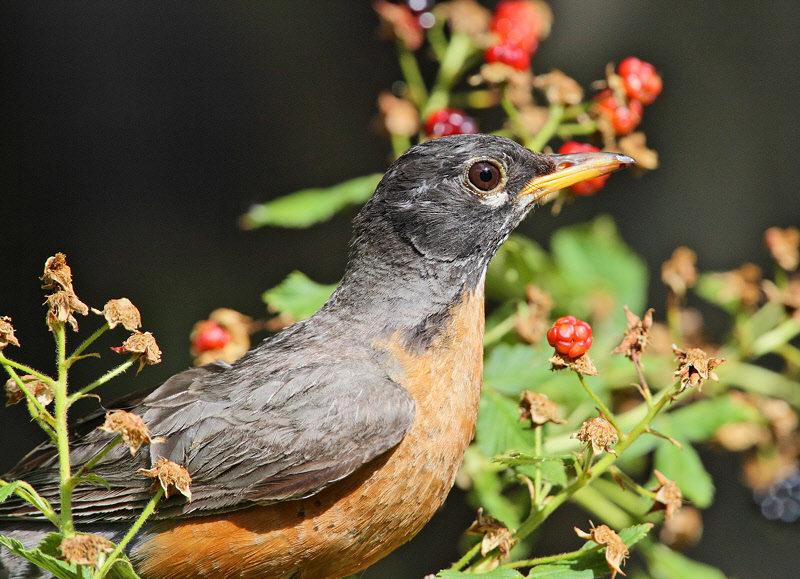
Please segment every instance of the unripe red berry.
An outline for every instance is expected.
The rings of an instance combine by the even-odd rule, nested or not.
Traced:
[[[592,344],[592,328],[587,322],[579,320],[573,316],[566,316],[557,319],[552,327],[547,333],[547,338],[550,345],[554,347],[557,353],[570,358],[576,358],[586,353]]]
[[[506,64],[518,70],[524,71],[530,67],[530,62],[531,54],[523,49],[519,42],[509,39],[504,39],[499,43],[487,49],[484,54],[484,58],[487,63],[493,63],[498,62]]]
[[[538,48],[538,36],[540,25],[540,18],[536,8],[533,3],[523,0],[502,0],[495,8],[489,29],[503,40],[511,40],[517,42],[523,50],[532,56]]]
[[[634,57],[626,57],[619,65],[617,71],[622,78],[625,90],[629,98],[640,102],[644,105],[648,105],[652,103],[660,93],[663,87],[663,81],[653,65]]]
[[[231,336],[229,332],[217,323],[211,320],[205,320],[198,323],[191,337],[192,347],[195,352],[200,353],[211,350],[218,350],[224,348],[231,340]]]
[[[594,107],[596,113],[604,116],[609,120],[616,134],[621,135],[625,135],[631,132],[640,124],[643,113],[643,107],[642,103],[636,100],[630,100],[627,104],[619,104],[613,94],[610,90],[606,90],[593,99],[595,104]]]
[[[448,108],[444,108],[431,112],[425,121],[424,130],[427,135],[434,138],[444,136],[458,134],[472,134],[477,133],[478,129],[476,121],[458,109]]]
[[[577,195],[586,196],[592,195],[604,187],[610,175],[604,175],[598,177],[574,184],[570,188],[573,193]],[[585,152],[597,152],[601,149],[587,143],[579,143],[575,141],[568,141],[562,145],[558,151],[558,154],[569,154]]]

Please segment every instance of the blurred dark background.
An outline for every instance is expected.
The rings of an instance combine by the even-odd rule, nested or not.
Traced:
[[[389,148],[374,128],[375,101],[399,76],[392,44],[379,39],[377,19],[367,1],[283,2],[5,2],[0,5],[0,133],[4,146],[0,164],[0,314],[11,316],[23,347],[10,353],[15,359],[46,368],[53,356],[38,280],[45,259],[58,251],[66,252],[80,299],[97,308],[113,297],[128,296],[142,311],[145,330],[153,331],[165,356],[163,363],[117,381],[104,392],[106,398],[154,384],[189,365],[188,335],[193,323],[221,305],[258,317],[265,313],[259,295],[296,268],[328,284],[337,280],[344,267],[353,211],[312,229],[239,231],[236,220],[250,205],[303,187],[322,186],[387,167]],[[604,213],[613,214],[627,242],[648,260],[652,274],[652,305],[663,311],[658,267],[679,244],[696,249],[702,270],[729,269],[751,260],[772,271],[761,237],[766,227],[800,225],[797,101],[800,85],[795,29],[800,13],[798,2],[725,3],[552,0],[555,26],[533,61],[538,73],[557,67],[586,85],[602,76],[606,63],[632,54],[654,63],[665,78],[665,91],[644,115],[648,144],[659,151],[662,168],[643,177],[617,175],[600,195],[569,206],[557,218],[542,210],[521,229],[544,245],[554,229]],[[688,554],[740,577],[794,575],[798,527],[764,521],[739,480],[735,457],[704,454],[718,485],[717,501],[707,513],[704,541]],[[458,537],[474,516],[456,490],[445,508],[415,541],[363,575],[366,579],[420,577],[455,560]],[[4,472],[42,437],[20,407],[0,410],[0,472]],[[94,378],[106,365],[92,360],[76,367],[75,381]],[[567,510],[554,525],[568,533],[586,517]],[[542,552],[576,548],[581,543],[573,536],[558,544],[555,531]],[[90,330],[94,320],[80,320]]]

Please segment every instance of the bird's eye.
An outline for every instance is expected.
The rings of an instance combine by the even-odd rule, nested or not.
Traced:
[[[470,183],[480,191],[489,191],[497,187],[501,180],[502,176],[501,172],[498,166],[491,162],[487,161],[478,161],[471,166],[468,172],[468,178]]]

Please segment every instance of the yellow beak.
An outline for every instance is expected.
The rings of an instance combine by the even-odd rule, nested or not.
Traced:
[[[535,177],[528,182],[519,194],[518,198],[529,195],[534,196],[531,202],[537,201],[552,193],[580,182],[611,173],[635,163],[634,159],[622,154],[603,152],[593,152],[589,153],[578,153],[563,155],[549,155],[556,163],[556,170],[549,174]]]

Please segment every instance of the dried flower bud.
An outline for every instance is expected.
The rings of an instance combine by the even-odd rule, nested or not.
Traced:
[[[531,420],[531,427],[542,425],[548,422],[560,424],[565,424],[568,422],[559,418],[556,404],[548,398],[545,394],[536,393],[526,390],[521,393],[520,400],[520,413],[519,422],[527,420]]]
[[[604,451],[608,452],[616,456],[616,452],[609,447],[618,442],[618,434],[611,424],[605,419],[601,417],[596,417],[587,420],[583,423],[579,431],[570,437],[575,438],[582,442],[587,443],[587,448],[592,447],[592,456],[597,456]]]
[[[671,518],[666,519],[659,533],[659,537],[662,542],[671,548],[681,550],[689,548],[697,544],[701,540],[703,529],[703,525],[702,516],[699,510],[693,507],[687,506],[675,512]]]
[[[378,106],[383,118],[383,122],[386,129],[390,134],[411,137],[417,134],[420,128],[420,121],[418,112],[412,103],[405,99],[398,98],[389,92],[383,91],[378,98]]]
[[[139,469],[138,472],[146,476],[158,479],[153,485],[153,492],[159,484],[164,490],[167,498],[176,491],[184,495],[191,503],[192,497],[190,488],[191,482],[191,478],[185,468],[160,456],[151,469]]]
[[[19,347],[20,345],[18,340],[15,336],[15,330],[11,323],[11,318],[7,316],[0,316],[0,350],[5,349],[10,344]]]
[[[673,376],[680,378],[681,387],[679,393],[689,388],[699,384],[702,386],[702,380],[710,379],[718,382],[718,377],[712,370],[721,364],[726,360],[710,357],[704,350],[697,348],[688,348],[684,350],[678,348],[673,344],[672,348],[679,365]]]
[[[488,45],[489,27],[491,19],[491,12],[474,0],[452,0],[437,4],[434,10],[437,20],[446,19],[452,31],[464,34],[473,39],[478,46]]]
[[[678,296],[684,296],[688,288],[694,286],[698,278],[698,274],[695,267],[697,259],[695,252],[686,247],[679,247],[673,253],[669,260],[662,264],[662,281],[670,288],[672,292]]]
[[[732,452],[740,452],[755,446],[769,443],[771,439],[769,429],[759,424],[752,422],[733,422],[722,425],[714,434],[713,440],[725,449]]]
[[[658,153],[654,150],[646,147],[646,137],[644,132],[634,132],[626,136],[620,138],[617,144],[620,152],[633,158],[637,162],[631,168],[638,172],[657,169],[659,165],[658,158]]]
[[[114,543],[103,537],[97,535],[85,534],[79,534],[72,537],[62,539],[58,549],[63,557],[67,562],[79,565],[84,565],[96,567],[101,567],[106,558],[106,555],[114,551],[115,547]]]
[[[384,30],[388,31],[393,36],[401,40],[408,49],[414,51],[422,46],[424,39],[424,31],[417,18],[408,6],[389,2],[386,0],[378,0],[372,4],[384,26]]]
[[[491,551],[496,548],[500,553],[500,559],[508,558],[511,548],[515,542],[513,538],[513,530],[509,530],[507,526],[498,520],[488,515],[483,515],[483,509],[479,507],[476,519],[467,530],[466,532],[472,534],[480,534],[484,535],[481,543],[481,553],[484,557]]]
[[[653,470],[654,474],[658,482],[658,487],[651,489],[656,492],[654,503],[649,512],[655,512],[661,510],[665,510],[666,518],[671,518],[675,512],[679,510],[683,504],[682,494],[677,484],[663,475],[657,470]]]
[[[72,327],[73,331],[78,331],[78,324],[76,319],[73,314],[78,313],[85,316],[89,314],[89,307],[78,299],[76,295],[70,291],[66,290],[59,290],[47,297],[45,302],[48,306],[47,324],[52,332],[55,326],[67,323]]]
[[[555,371],[569,368],[574,371],[581,374],[591,376],[597,376],[598,372],[596,368],[588,354],[584,354],[575,359],[561,354],[556,351],[553,356],[548,360],[551,364],[551,370]]]
[[[128,298],[110,299],[105,305],[102,312],[96,309],[91,309],[94,313],[103,315],[111,330],[120,324],[126,329],[130,331],[134,331],[141,327],[141,316],[139,311]]]
[[[30,375],[23,375],[20,378],[29,392],[33,395],[42,406],[47,406],[54,400],[54,392],[52,388],[34,376]],[[5,383],[5,389],[7,400],[6,406],[10,406],[19,402],[25,399],[25,394],[14,379],[12,378]]]
[[[777,227],[771,227],[765,231],[765,242],[772,256],[781,268],[787,271],[793,271],[797,269],[800,264],[800,231],[795,227],[791,227],[784,229]]]
[[[752,263],[745,263],[738,269],[723,273],[716,274],[717,279],[721,279],[723,286],[719,293],[719,299],[726,301],[735,300],[741,303],[742,307],[751,308],[757,305],[762,300],[762,292],[761,288],[762,274],[760,267]]]
[[[797,428],[799,420],[798,415],[788,402],[782,399],[774,398],[761,398],[759,401],[759,408],[764,417],[768,420],[776,438],[781,439],[791,437]]]
[[[575,105],[579,104],[583,101],[584,95],[583,89],[576,81],[559,70],[555,69],[549,73],[537,76],[534,80],[534,87],[543,92],[547,100],[552,104]]]
[[[74,294],[72,283],[71,269],[66,263],[66,255],[60,252],[46,260],[44,271],[40,279],[42,282],[42,289],[52,289],[54,288],[61,289]]]
[[[618,534],[606,525],[601,525],[597,527],[590,521],[591,528],[588,533],[583,531],[576,527],[574,529],[577,535],[581,538],[593,541],[599,545],[606,547],[605,557],[609,568],[611,572],[611,579],[614,579],[617,573],[625,575],[621,570],[621,566],[629,555],[629,551]]]
[[[522,340],[530,344],[537,343],[545,334],[550,326],[548,319],[553,303],[549,294],[540,288],[534,285],[528,285],[525,290],[527,315],[518,315],[515,324],[515,329]]]
[[[653,314],[654,310],[650,308],[641,319],[630,311],[626,304],[624,307],[628,324],[628,328],[620,345],[612,351],[612,354],[623,354],[632,360],[636,361],[640,359],[642,351],[651,340],[649,331],[653,324]]]
[[[115,352],[123,354],[132,354],[138,357],[140,364],[137,373],[143,368],[145,364],[151,365],[160,363],[161,359],[161,352],[153,335],[149,332],[140,332],[136,331],[124,342],[122,346],[110,348]]]
[[[191,353],[194,358],[194,365],[199,366],[219,360],[229,363],[233,363],[247,352],[251,347],[250,335],[255,329],[252,318],[230,308],[219,308],[211,312],[208,319],[196,323],[190,335],[190,339],[192,343]],[[202,347],[203,337],[209,326],[209,322],[214,325],[220,330],[226,333],[227,339],[217,347],[212,343],[207,343],[213,347]]]
[[[122,410],[111,410],[106,413],[105,422],[97,429],[107,432],[120,434],[124,445],[129,447],[131,455],[135,455],[141,446],[146,443],[150,444],[155,443],[165,442],[167,439],[159,438],[152,438],[149,430],[141,416]]]

